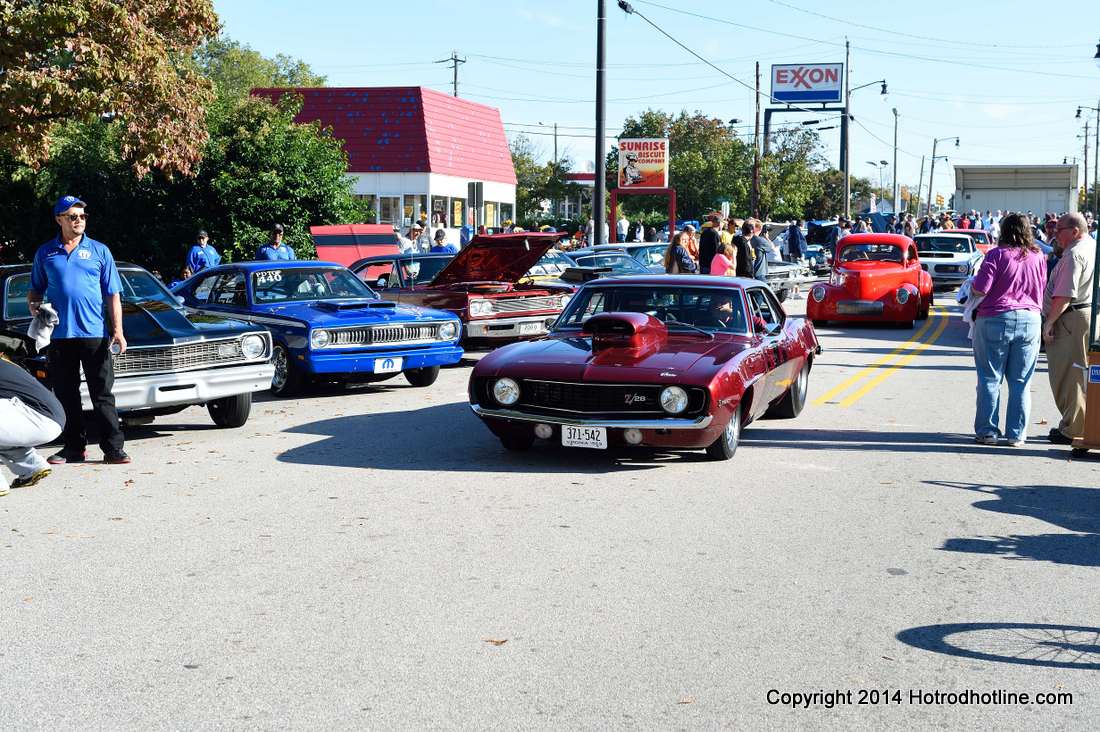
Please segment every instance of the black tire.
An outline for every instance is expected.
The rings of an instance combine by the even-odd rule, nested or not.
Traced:
[[[216,425],[223,428],[237,428],[242,426],[247,422],[250,412],[252,401],[252,393],[247,393],[218,399],[207,403],[208,412]]]
[[[276,343],[273,352],[272,363],[275,367],[275,374],[272,381],[271,392],[277,396],[284,397],[291,396],[300,390],[304,384],[305,378],[300,369],[296,367],[291,358],[287,347],[280,343]]]
[[[741,430],[741,409],[740,404],[731,416],[724,431],[706,450],[707,455],[711,460],[720,461],[729,460],[735,455],[739,442]]]
[[[918,312],[915,320],[923,321],[928,319],[930,310],[931,302],[921,302],[918,308]]]
[[[415,387],[425,387],[430,386],[437,380],[440,370],[439,366],[428,367],[415,369],[408,369],[403,372],[405,377],[410,384]]]
[[[913,329],[915,326],[915,320],[911,320],[907,321],[900,321],[898,324],[899,327],[903,329]]]
[[[827,320],[818,319],[814,319],[812,322],[815,328],[822,328],[827,326],[828,322]]]
[[[769,407],[763,418],[772,419],[789,419],[797,417],[804,408],[808,391],[808,381],[810,370],[810,364],[808,360],[795,380],[780,399]]]
[[[518,435],[512,434],[505,436],[500,436],[500,440],[504,448],[509,451],[516,452],[521,452],[529,450],[534,444],[534,437],[533,433],[529,435]]]

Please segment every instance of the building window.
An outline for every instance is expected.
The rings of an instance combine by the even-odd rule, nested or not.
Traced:
[[[513,204],[499,203],[501,223],[506,220],[516,223],[513,216]]]
[[[499,226],[499,222],[497,218],[497,203],[485,201],[484,204],[484,219],[483,224],[488,227],[494,227]]]
[[[447,197],[437,196],[431,196],[431,226],[434,228],[451,226],[448,221],[448,201]]]
[[[378,196],[378,222],[382,224],[401,225],[401,196],[383,196]]]
[[[415,221],[420,221],[427,218],[428,214],[427,207],[427,195],[404,195],[403,225],[408,226]]]
[[[466,198],[450,198],[451,210],[451,227],[461,228],[466,222]]]

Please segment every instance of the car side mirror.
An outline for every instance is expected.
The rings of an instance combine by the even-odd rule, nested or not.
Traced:
[[[380,289],[385,289],[388,283],[388,278],[383,275],[378,278],[376,282],[376,287]]]

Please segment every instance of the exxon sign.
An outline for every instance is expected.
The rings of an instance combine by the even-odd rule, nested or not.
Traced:
[[[820,103],[841,102],[843,78],[843,63],[831,63],[829,64],[793,64],[773,65],[771,77],[771,95],[776,101],[791,103],[820,102]]]

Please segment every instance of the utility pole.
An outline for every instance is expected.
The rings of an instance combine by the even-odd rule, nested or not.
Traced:
[[[751,205],[752,216],[757,218],[760,216],[759,207],[760,179],[761,153],[761,141],[760,136],[761,114],[760,87],[761,83],[760,64],[757,60],[756,64],[755,125]]]
[[[589,241],[587,245],[603,244],[603,229],[605,221],[604,199],[606,194],[605,119],[605,42],[606,8],[605,0],[598,0],[597,17],[596,97],[595,186],[593,193],[593,241]]]
[[[1100,181],[1100,99],[1098,99],[1096,112],[1095,137],[1094,162],[1094,177],[1093,184],[1094,202],[1093,211],[1094,217],[1100,217],[1100,186],[1097,181]],[[1087,165],[1085,169],[1086,187],[1086,205],[1087,203]]]
[[[851,196],[850,183],[850,155],[849,146],[850,98],[851,94],[850,81],[850,44],[846,37],[845,46],[845,100],[842,119],[841,132],[842,161],[844,177],[843,193],[844,199],[843,206],[845,218],[850,218],[850,200]]]
[[[557,192],[561,177],[561,171],[559,166],[558,149],[558,124],[554,122],[554,149],[553,168],[555,180],[554,183],[555,196],[552,202],[553,212],[553,216],[556,220],[560,215],[558,208]]]
[[[1089,144],[1089,123],[1086,119],[1084,134],[1084,172],[1082,178],[1084,179],[1085,197],[1085,203],[1087,207],[1088,191],[1087,179]]]
[[[920,193],[923,182],[923,174],[925,163],[925,156],[922,156],[922,159],[920,173],[918,180],[918,186],[916,194],[915,214],[919,215],[919,209],[921,198]]]
[[[930,208],[932,204],[933,196],[933,188],[934,172],[936,157],[936,149],[939,139],[934,140],[933,153],[931,161],[930,178],[928,193],[928,197],[926,205],[926,216],[931,214]]]
[[[457,51],[452,51],[452,56],[446,59],[435,61],[435,63],[448,63],[452,64],[453,70],[453,96],[458,98],[457,86],[458,88],[458,66],[466,62],[466,58],[459,58],[457,55]]]
[[[893,163],[892,170],[892,198],[896,221],[900,213],[898,198],[897,158],[898,147],[897,143],[898,131],[898,111],[893,107],[894,123]]]

